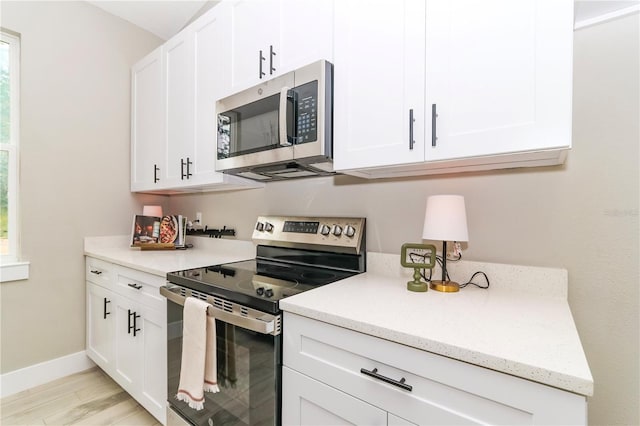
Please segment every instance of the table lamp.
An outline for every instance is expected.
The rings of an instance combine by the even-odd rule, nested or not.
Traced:
[[[146,216],[151,216],[162,217],[162,206],[152,205],[147,205],[143,206],[143,215]]]
[[[459,291],[459,284],[455,282],[448,280],[446,268],[447,246],[447,241],[461,242],[462,241],[468,241],[468,235],[464,197],[457,195],[437,195],[428,197],[426,206],[425,217],[423,232],[423,239],[432,240],[439,240],[443,242],[442,257],[442,279],[439,281],[431,280],[430,289],[443,292],[455,292]]]

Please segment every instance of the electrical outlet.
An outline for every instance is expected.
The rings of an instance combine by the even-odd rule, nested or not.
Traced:
[[[195,221],[200,225],[203,225],[202,218],[202,213],[200,212],[196,212],[196,217]]]

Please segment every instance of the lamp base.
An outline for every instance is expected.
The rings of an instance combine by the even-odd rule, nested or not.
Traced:
[[[431,289],[442,292],[458,292],[459,290],[459,284],[455,282],[451,281],[431,281],[430,286]]]

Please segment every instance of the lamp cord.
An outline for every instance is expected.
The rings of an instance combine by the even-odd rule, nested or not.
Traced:
[[[488,289],[490,286],[490,282],[488,276],[482,271],[474,272],[471,277],[467,282],[458,284],[460,289],[465,288],[470,284],[482,289]],[[409,257],[414,263],[424,263],[428,255],[417,253],[409,253]],[[428,278],[426,275],[426,269],[422,269],[421,276],[426,282],[430,283],[432,280],[432,274],[433,270],[429,269]],[[486,285],[480,284],[473,282],[474,278],[479,275],[483,275]],[[462,260],[462,255],[460,252],[456,258],[447,257],[446,260],[450,262],[456,262]],[[436,255],[436,261],[441,268],[443,264],[443,260],[442,256]],[[446,280],[450,281],[449,273],[447,269],[446,274]],[[420,262],[418,258],[423,261]]]

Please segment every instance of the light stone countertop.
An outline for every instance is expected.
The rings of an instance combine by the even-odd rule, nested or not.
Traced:
[[[425,293],[408,292],[405,285],[414,271],[400,267],[398,255],[367,253],[367,272],[350,278],[281,300],[281,309],[377,337],[588,396],[593,395],[593,381],[567,301],[567,272],[559,269],[467,262],[448,263],[448,268],[453,280],[464,282],[477,270],[484,270],[491,278],[491,289],[483,290],[470,286],[457,293],[441,293],[431,290]],[[142,251],[128,247],[129,236],[87,237],[84,242],[85,255],[164,277],[169,272],[255,258],[255,245],[249,241],[231,240],[194,237],[187,240],[196,247],[185,250]],[[434,269],[434,278],[439,277],[439,269]]]
[[[486,271],[492,281],[489,291],[470,286],[457,293],[442,293],[432,290],[423,293],[409,292],[405,286],[412,277],[412,270],[400,267],[399,256],[368,253],[367,272],[350,278],[284,299],[279,304],[283,310],[398,343],[587,396],[593,395],[593,379],[566,299],[567,275],[566,270],[468,262],[450,263],[449,271],[455,281],[464,282],[477,270]],[[483,283],[480,277],[473,282]],[[434,278],[439,277],[435,270]]]
[[[129,236],[109,236],[105,237],[85,237],[84,242],[84,255],[163,277],[170,272],[244,260],[255,258],[256,249],[254,244],[249,241],[233,240],[199,237],[187,237],[187,242],[192,243],[195,247],[184,250],[142,250],[129,247]]]

